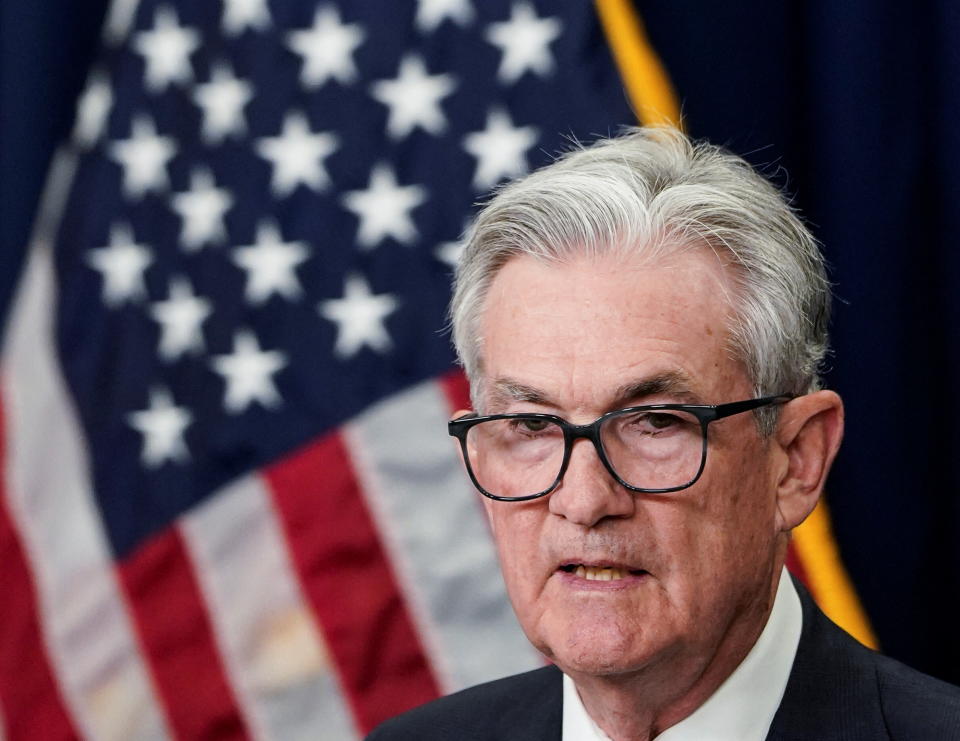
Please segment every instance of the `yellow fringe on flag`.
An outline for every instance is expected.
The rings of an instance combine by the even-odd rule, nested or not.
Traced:
[[[832,620],[866,646],[877,648],[877,641],[843,565],[832,532],[827,506],[822,499],[808,518],[793,531],[794,547],[802,564],[812,593],[820,607]]]
[[[682,129],[680,107],[667,72],[649,43],[644,26],[629,0],[596,0],[596,7],[606,36],[635,113],[644,125],[669,124]]]

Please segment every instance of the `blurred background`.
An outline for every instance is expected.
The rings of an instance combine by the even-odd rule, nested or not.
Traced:
[[[478,201],[497,183],[543,164],[564,147],[638,123],[681,119],[686,130],[741,152],[787,192],[825,247],[836,295],[827,383],[846,399],[848,433],[812,532],[800,533],[790,563],[832,615],[882,651],[949,682],[960,683],[960,647],[952,603],[960,580],[957,380],[960,368],[960,254],[953,243],[960,165],[960,8],[944,0],[908,4],[879,1],[549,3],[544,0],[350,0],[85,0],[5,0],[0,6],[0,307],[5,318],[0,399],[3,472],[0,500],[0,738],[359,738],[380,720],[443,693],[540,664],[513,622],[475,495],[459,470],[443,425],[452,410],[467,405],[465,383],[454,366],[444,314],[459,235]]]

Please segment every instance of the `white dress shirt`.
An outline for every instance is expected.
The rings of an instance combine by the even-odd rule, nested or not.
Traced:
[[[764,741],[784,693],[799,642],[802,624],[802,610],[798,594],[785,568],[781,574],[773,608],[767,623],[753,647],[737,668],[695,712],[656,737],[657,741]],[[562,741],[610,741],[608,737],[587,713],[572,680],[563,675]]]

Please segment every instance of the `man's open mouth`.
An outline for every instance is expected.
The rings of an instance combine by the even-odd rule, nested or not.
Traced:
[[[638,576],[648,573],[641,569],[634,570],[622,567],[614,566],[597,566],[578,563],[568,563],[559,567],[561,571],[572,574],[583,579],[597,581],[610,581],[624,579],[630,576]]]

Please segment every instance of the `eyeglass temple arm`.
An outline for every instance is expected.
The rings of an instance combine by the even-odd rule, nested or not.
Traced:
[[[773,404],[785,403],[795,398],[795,394],[781,394],[772,396],[758,398],[718,405],[715,407],[716,413],[715,419],[719,419]]]

